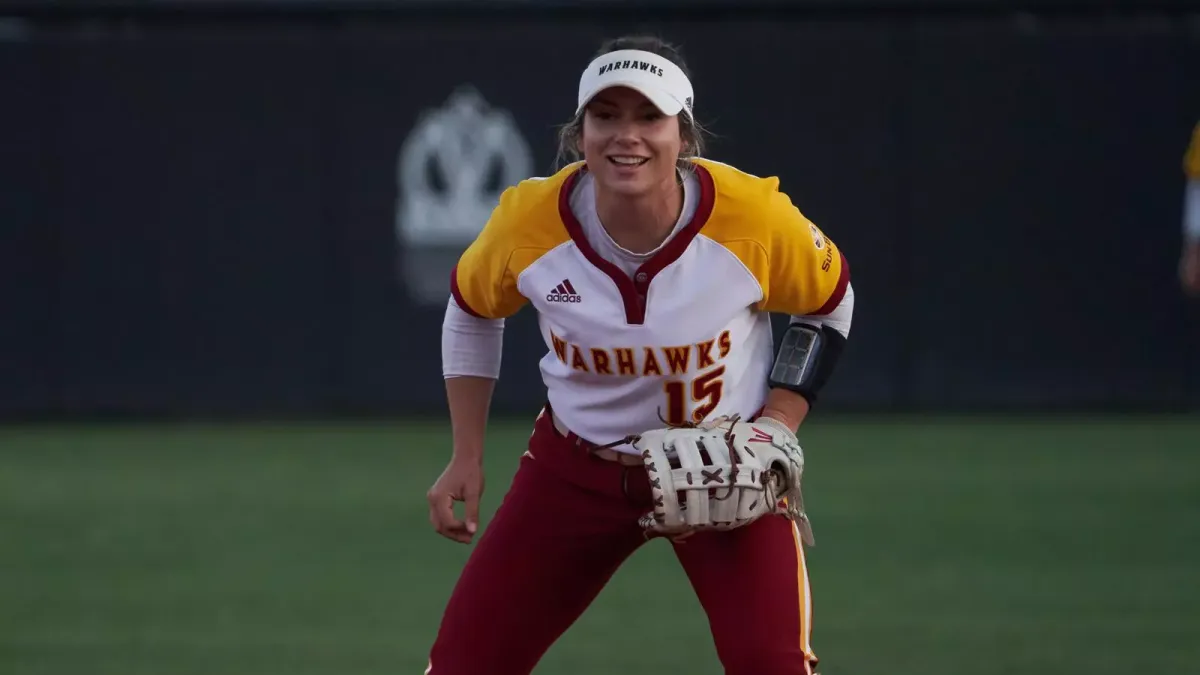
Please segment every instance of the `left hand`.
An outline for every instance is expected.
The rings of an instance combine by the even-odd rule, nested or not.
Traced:
[[[762,418],[752,423],[725,417],[697,427],[657,429],[645,433],[633,444],[641,451],[651,485],[656,507],[638,522],[648,531],[675,537],[705,530],[728,530],[746,525],[765,515],[778,514],[803,523],[802,533],[807,543],[813,544],[800,489],[804,465],[803,453],[792,432],[776,420]]]

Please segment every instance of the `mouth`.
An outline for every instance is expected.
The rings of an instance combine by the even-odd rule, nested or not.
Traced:
[[[611,155],[607,157],[609,162],[622,167],[637,167],[649,161],[649,157],[644,157],[625,155]]]

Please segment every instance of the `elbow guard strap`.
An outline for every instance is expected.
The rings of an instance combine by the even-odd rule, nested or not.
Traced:
[[[769,387],[786,389],[804,396],[812,405],[818,399],[819,393],[828,380],[847,340],[835,329],[824,326],[818,327],[801,323],[790,324],[784,334],[768,379]]]

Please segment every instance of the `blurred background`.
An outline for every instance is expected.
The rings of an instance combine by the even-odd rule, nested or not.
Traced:
[[[825,399],[800,433],[809,461],[805,487],[819,545],[811,551],[815,645],[824,675],[1195,672],[1200,650],[1200,305],[1180,288],[1185,153],[1200,117],[1200,3],[1181,0],[474,0],[0,0],[0,674],[421,673],[448,594],[470,549],[438,538],[428,525],[425,492],[450,457],[439,350],[450,268],[509,184],[555,170],[555,131],[572,113],[579,73],[604,38],[638,31],[679,43],[695,77],[697,115],[715,134],[708,155],[758,175],[777,175],[799,208],[843,247],[852,269],[857,311],[849,345]],[[668,547],[647,545],[545,658],[538,673],[721,673],[703,615]],[[544,395],[535,364],[546,350],[528,309],[508,322],[488,452],[485,514],[501,500]]]

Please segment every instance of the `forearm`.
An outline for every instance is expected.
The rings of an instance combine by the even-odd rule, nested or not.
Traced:
[[[795,433],[803,422],[809,411],[810,405],[806,398],[799,394],[786,389],[774,388],[769,391],[760,417],[769,417],[782,423]]]
[[[473,376],[448,377],[445,382],[452,429],[453,447],[453,455],[457,459],[479,463],[482,462],[489,409],[496,379]]]
[[[496,380],[499,376],[503,335],[503,320],[480,319],[465,313],[451,298],[447,307],[442,334],[442,359],[448,405],[451,419],[454,457],[477,462],[482,460],[488,414]]]

